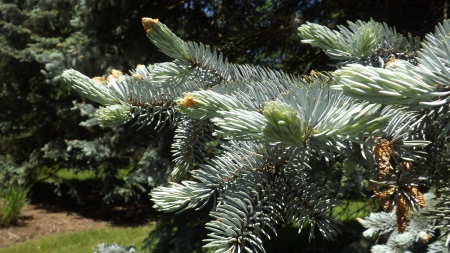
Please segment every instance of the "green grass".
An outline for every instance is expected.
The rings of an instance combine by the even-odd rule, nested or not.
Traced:
[[[22,243],[5,248],[0,248],[0,253],[26,253],[30,252],[55,253],[90,253],[95,246],[99,243],[111,244],[115,242],[121,246],[134,245],[136,249],[140,249],[142,245],[143,239],[147,237],[150,231],[154,229],[156,225],[152,224],[150,225],[135,227],[110,227],[94,230],[68,233],[54,236],[47,237]]]
[[[56,174],[58,177],[67,180],[78,180],[80,181],[93,180],[98,178],[95,171],[88,171],[88,170],[77,172],[79,173],[74,173],[74,170],[64,169],[60,169]]]
[[[350,221],[354,220],[359,217],[359,218],[363,218],[373,212],[378,211],[379,205],[377,202],[372,201],[372,199],[369,199],[366,201],[343,200],[342,203],[334,208],[332,216],[337,218],[343,221]]]
[[[99,172],[94,171],[90,170],[86,170],[75,172],[75,171],[71,169],[67,169],[63,168],[58,170],[57,171],[54,176],[59,179],[73,181],[83,182],[100,179]],[[50,177],[48,178],[47,179],[48,175],[46,175],[50,169],[43,168],[37,180],[46,178],[44,181],[49,183],[53,182],[54,178]],[[119,179],[121,179],[128,174],[130,169],[128,168],[123,168],[118,170],[117,177]]]

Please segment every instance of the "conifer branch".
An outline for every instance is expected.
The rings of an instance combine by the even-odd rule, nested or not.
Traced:
[[[449,220],[441,218],[448,213],[448,181],[450,177],[447,134],[450,129],[450,89],[447,85],[450,81],[448,44],[449,22],[445,22],[437,28],[436,33],[428,36],[420,52],[417,38],[404,37],[388,26],[374,21],[350,23],[348,27],[339,26],[337,32],[316,24],[308,23],[298,29],[303,42],[322,48],[331,58],[339,60],[342,67],[333,73],[324,74],[313,72],[308,76],[300,77],[291,76],[282,72],[248,65],[230,64],[221,54],[202,44],[183,41],[157,20],[144,18],[143,25],[149,38],[163,52],[176,60],[171,62],[138,67],[128,75],[113,73],[112,78],[92,80],[73,70],[64,71],[63,78],[84,96],[105,106],[97,111],[101,125],[114,127],[134,119],[142,127],[155,120],[157,127],[178,126],[173,147],[175,166],[170,184],[154,188],[151,195],[157,209],[167,212],[180,212],[185,210],[202,208],[211,200],[215,204],[210,214],[213,219],[204,226],[211,231],[204,247],[214,247],[217,252],[263,252],[262,235],[270,239],[269,231],[277,233],[273,224],[284,222],[300,223],[300,231],[306,223],[311,225],[310,240],[314,237],[313,231],[316,226],[328,241],[337,237],[341,223],[330,215],[338,201],[330,196],[328,187],[313,179],[317,169],[312,166],[314,156],[327,162],[341,158],[345,161],[344,170],[351,171],[358,164],[367,168],[365,178],[370,181],[384,211],[359,220],[367,229],[365,236],[388,236],[386,244],[372,246],[372,252],[395,249],[409,249],[416,237],[426,241],[433,236],[436,229],[449,229]],[[427,199],[419,186],[436,186],[445,195],[437,202]],[[434,229],[422,217],[442,219]],[[432,245],[438,250],[444,243]],[[427,203],[436,208],[427,210]]]

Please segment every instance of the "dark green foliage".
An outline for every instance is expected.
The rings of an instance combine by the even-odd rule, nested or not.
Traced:
[[[153,5],[139,10],[145,2],[129,4],[118,1],[108,1],[93,3],[89,6],[81,6],[79,1],[51,2],[32,2],[4,1],[0,4],[2,19],[1,47],[2,103],[3,112],[0,118],[2,134],[1,153],[11,154],[11,159],[17,164],[28,163],[36,167],[46,167],[44,178],[54,176],[60,168],[71,168],[77,170],[95,170],[103,173],[103,190],[107,199],[118,192],[133,190],[132,176],[125,180],[126,184],[122,189],[115,179],[118,168],[134,166],[139,162],[151,142],[156,143],[151,136],[157,132],[150,130],[141,132],[146,138],[136,138],[134,134],[125,133],[122,128],[112,130],[99,128],[95,120],[91,119],[77,126],[79,122],[94,114],[95,109],[86,110],[90,104],[71,102],[81,98],[61,82],[59,76],[62,70],[68,68],[75,68],[92,76],[105,74],[113,68],[120,69],[129,69],[140,63],[151,62],[153,58],[158,58],[158,53],[141,53],[145,47],[128,45],[132,42],[149,45],[140,25],[140,20],[148,8],[155,10]],[[116,16],[127,16],[128,20],[117,19]],[[130,144],[124,147],[123,143]]]

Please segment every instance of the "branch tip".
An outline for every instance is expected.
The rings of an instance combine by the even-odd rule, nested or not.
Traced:
[[[142,24],[146,32],[146,33],[150,33],[154,25],[156,25],[158,23],[158,19],[147,18],[143,17],[145,18],[142,18]]]
[[[106,85],[106,79],[104,77],[100,76],[96,77],[93,77],[92,80],[98,84],[102,85]]]
[[[196,103],[192,95],[188,94],[190,95],[186,95],[183,100],[179,103],[180,106],[185,107],[193,107]]]

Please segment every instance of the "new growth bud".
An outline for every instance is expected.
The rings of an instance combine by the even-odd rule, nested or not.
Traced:
[[[169,56],[186,62],[190,62],[191,58],[189,55],[187,48],[187,43],[183,41],[178,37],[170,31],[168,27],[158,21],[158,19],[146,18],[142,18],[142,24],[150,40],[164,53]]]
[[[264,135],[273,141],[283,143],[290,146],[295,143],[301,143],[305,139],[304,132],[305,134],[304,124],[297,115],[299,113],[293,108],[284,102],[278,101],[266,102],[263,113],[267,123],[266,124],[263,129]]]
[[[158,23],[158,19],[146,18],[142,18],[142,24],[146,32],[146,33],[150,33],[153,27]]]
[[[130,111],[130,107],[126,105],[117,104],[115,105],[104,107],[100,107],[96,114],[97,114],[98,120],[100,125],[104,127],[115,127],[125,123],[129,121],[132,117],[132,115]]]
[[[180,106],[185,107],[193,107],[196,103],[192,95],[190,94],[189,94],[185,96],[179,103]]]

